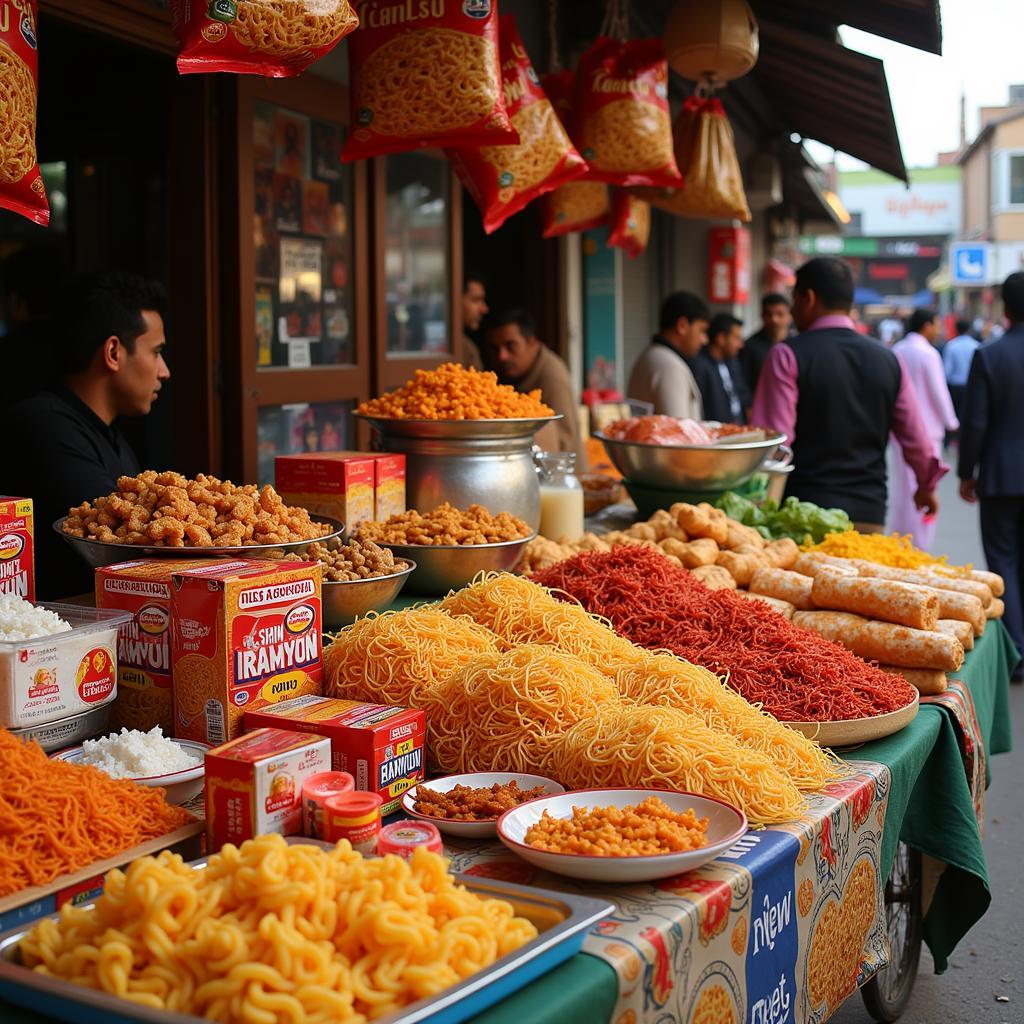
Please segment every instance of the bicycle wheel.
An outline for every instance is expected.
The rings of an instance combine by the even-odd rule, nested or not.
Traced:
[[[921,950],[923,918],[922,907],[922,865],[920,852],[900,842],[885,889],[886,924],[891,950],[891,963],[862,987],[861,994],[868,1013],[881,1024],[889,1024],[899,1019],[910,1001],[917,975]]]

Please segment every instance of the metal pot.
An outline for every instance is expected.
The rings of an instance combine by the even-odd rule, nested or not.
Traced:
[[[406,454],[407,507],[429,511],[446,501],[460,508],[476,503],[485,505],[491,513],[508,512],[524,520],[531,530],[537,531],[540,521],[540,499],[539,482],[532,456],[533,437],[541,427],[559,417],[528,419],[446,421],[442,420],[393,420],[365,417],[376,432],[375,447],[383,452]]]

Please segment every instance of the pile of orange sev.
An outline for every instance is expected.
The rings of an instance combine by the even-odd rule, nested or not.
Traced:
[[[534,418],[553,416],[555,411],[542,402],[540,389],[522,394],[509,385],[499,384],[496,374],[448,362],[433,370],[417,370],[412,380],[393,392],[360,404],[357,410],[359,414],[372,417],[398,419],[456,420]]]
[[[0,898],[31,886],[44,885],[63,875],[129,849],[149,839],[162,836],[193,820],[187,812],[166,802],[163,790],[143,786],[130,780],[115,780],[97,768],[48,758],[37,742],[26,743],[0,728]]]

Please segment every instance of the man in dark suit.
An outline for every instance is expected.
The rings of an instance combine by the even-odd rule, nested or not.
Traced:
[[[704,419],[725,423],[742,424],[751,401],[738,357],[743,347],[742,321],[732,315],[722,313],[713,317],[708,328],[708,342],[694,360],[694,375],[701,391]]]
[[[1002,299],[1009,328],[998,340],[978,348],[972,360],[964,401],[959,458],[960,495],[968,502],[980,501],[980,519],[983,544],[989,568],[1005,579],[1005,623],[1020,654],[1024,657],[1024,405],[1021,397],[1024,393],[1024,273],[1012,273],[1002,285]],[[1018,666],[1013,679],[1024,679],[1024,669]]]

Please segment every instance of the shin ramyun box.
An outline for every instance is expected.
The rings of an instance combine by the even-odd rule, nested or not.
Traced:
[[[421,710],[381,705],[334,698],[304,696],[271,706],[245,712],[245,728],[272,727],[322,735],[331,739],[331,768],[336,771],[346,771],[354,777],[356,789],[378,793],[383,799],[382,814],[386,815],[398,809],[401,796],[424,778],[425,715]]]

